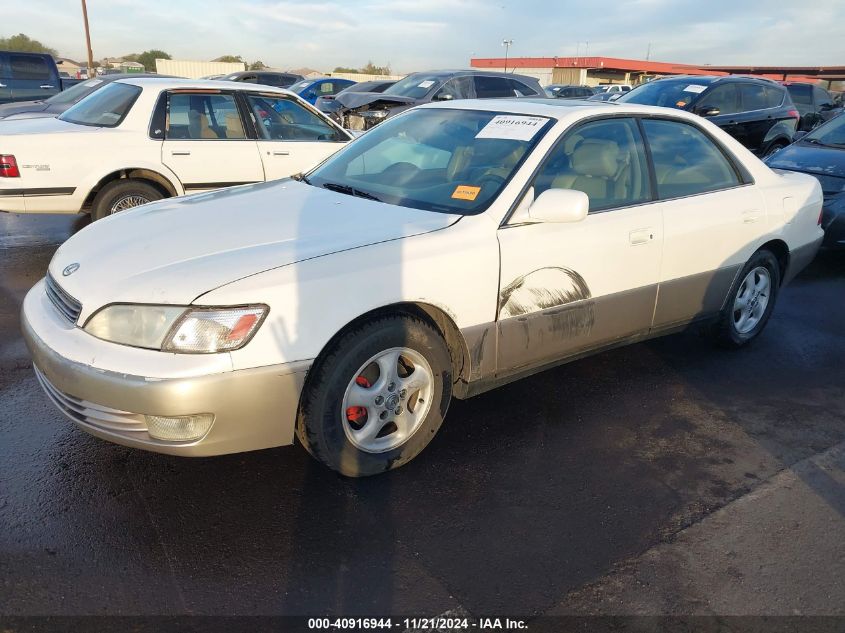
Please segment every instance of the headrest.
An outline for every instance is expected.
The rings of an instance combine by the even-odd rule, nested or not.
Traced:
[[[581,143],[573,152],[571,160],[572,168],[577,174],[598,177],[611,178],[617,173],[619,149],[615,142],[596,139],[588,139]]]

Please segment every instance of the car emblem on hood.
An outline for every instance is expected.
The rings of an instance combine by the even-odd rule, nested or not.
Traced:
[[[65,277],[69,276],[78,270],[80,266],[79,263],[72,263],[63,269],[62,273]]]

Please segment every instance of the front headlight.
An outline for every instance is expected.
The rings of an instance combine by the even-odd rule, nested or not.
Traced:
[[[173,352],[190,353],[211,353],[236,350],[250,341],[268,312],[268,307],[263,305],[226,308],[194,308],[183,306],[168,306],[117,304],[100,309],[84,326],[85,331],[101,339],[120,344],[143,348]]]

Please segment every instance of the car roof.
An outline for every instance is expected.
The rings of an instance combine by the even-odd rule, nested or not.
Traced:
[[[531,116],[542,116],[557,119],[567,118],[574,114],[586,116],[605,114],[628,114],[667,115],[674,118],[701,121],[700,117],[678,109],[627,103],[545,98],[522,97],[518,98],[486,99],[466,99],[429,103],[416,108],[435,108],[456,109],[495,112]]]
[[[529,79],[534,80],[535,78],[530,76],[517,74],[512,72],[492,71],[473,69],[449,69],[445,70],[421,71],[409,74],[408,76],[415,75],[423,75],[435,77],[443,77],[455,75],[468,74],[483,76],[506,77],[518,77],[524,79]]]
[[[193,88],[202,89],[229,89],[243,91],[277,92],[287,94],[294,94],[287,90],[282,88],[260,84],[242,82],[218,80],[186,79],[157,77],[144,77],[140,78],[124,78],[118,81],[144,88],[169,89],[189,89]]]

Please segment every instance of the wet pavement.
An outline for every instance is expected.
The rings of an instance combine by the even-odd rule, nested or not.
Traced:
[[[782,295],[765,333],[752,347],[734,352],[716,349],[695,330],[609,352],[558,368],[453,406],[439,435],[418,459],[396,472],[364,480],[343,479],[315,462],[298,446],[208,459],[184,459],[136,451],[102,442],[74,428],[42,395],[20,337],[18,311],[24,293],[42,276],[57,244],[81,224],[76,218],[0,216],[0,615],[151,614],[412,614],[433,616],[453,609],[472,614],[538,615],[544,613],[845,613],[845,450],[845,254],[823,253]]]

